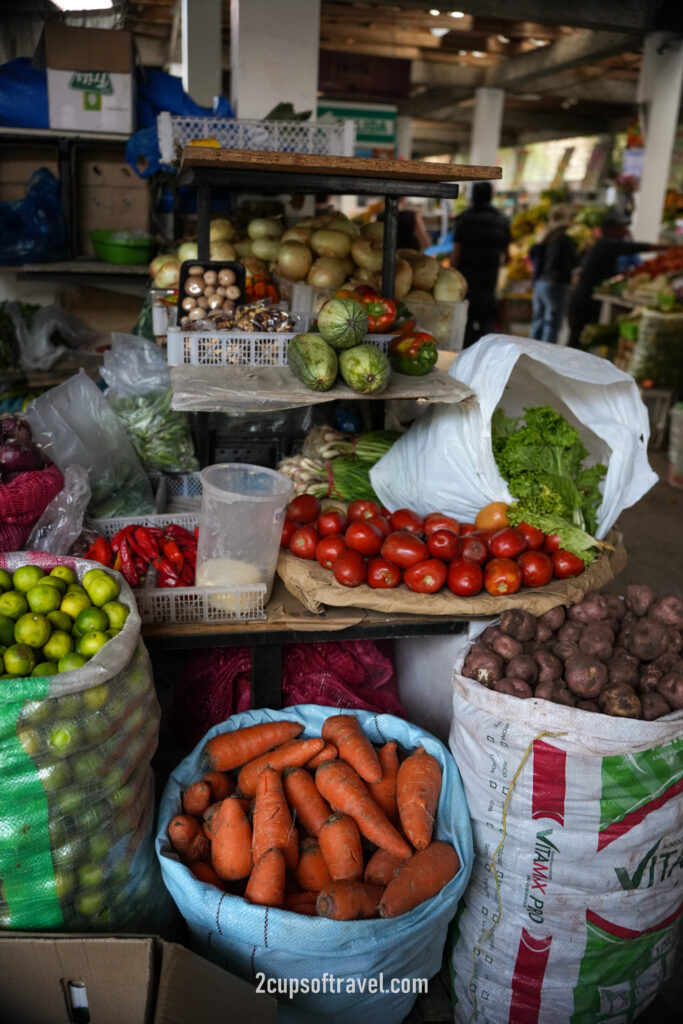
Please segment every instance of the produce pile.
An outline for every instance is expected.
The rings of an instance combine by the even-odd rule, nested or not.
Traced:
[[[84,557],[121,572],[129,586],[134,589],[144,586],[148,576],[152,576],[153,585],[158,588],[190,587],[195,585],[195,576],[198,530],[192,533],[174,522],[159,528],[132,523],[116,533],[110,541],[101,536],[97,537]]]
[[[327,427],[318,427],[313,429],[305,439],[302,454],[286,458],[278,466],[279,471],[294,481],[294,495],[311,494],[319,498],[330,497],[348,501],[358,498],[368,498],[374,501],[379,501],[370,483],[369,472],[373,465],[385,454],[400,435],[392,431],[375,431],[360,435],[348,435]]]
[[[524,698],[534,697],[586,711],[651,721],[683,707],[683,600],[673,595],[659,597],[646,585],[628,585],[623,599],[613,594],[590,593],[566,610],[560,605],[537,617],[523,610],[504,610],[497,626],[488,626],[467,654],[462,674],[497,692]]]
[[[237,276],[234,269],[226,264],[206,267],[199,264],[189,265],[182,287],[183,295],[180,299],[180,326],[185,328],[195,326],[199,329],[200,324],[215,328],[217,322],[226,319],[233,319],[237,302],[242,296],[242,290],[236,282]]]
[[[183,812],[170,820],[166,834],[179,857],[198,880],[254,904],[340,921],[398,917],[434,896],[461,870],[458,855],[451,844],[432,839],[443,776],[439,761],[420,747],[400,760],[397,742],[389,740],[378,751],[367,738],[352,713],[327,717],[318,738],[299,738],[304,724],[284,720],[264,723],[216,735],[206,743],[205,752],[210,770],[182,793]]]
[[[598,290],[636,301],[646,299],[644,303],[660,312],[681,312],[683,308],[683,246],[676,246],[645,260],[639,264],[603,282]]]
[[[86,572],[79,584],[72,569],[58,565],[47,575],[40,566],[26,564],[16,569],[12,575],[0,568],[0,667],[4,673],[0,679],[50,676],[80,668],[121,631],[129,613],[128,607],[117,599],[121,590],[117,581],[103,570],[93,569]]]
[[[314,560],[332,572],[337,583],[348,588],[366,584],[373,589],[392,589],[402,585],[417,593],[433,594],[445,587],[458,596],[471,597],[485,590],[493,596],[514,594],[524,587],[542,587],[553,579],[577,577],[585,570],[585,561],[562,547],[558,534],[548,535],[524,520],[511,527],[505,503],[495,502],[481,510],[473,524],[460,523],[452,517],[435,511],[422,518],[410,509],[399,509],[392,513],[370,500],[353,500],[345,514],[339,509],[325,509],[313,495],[303,493],[292,500],[287,509],[281,544],[299,558]]]

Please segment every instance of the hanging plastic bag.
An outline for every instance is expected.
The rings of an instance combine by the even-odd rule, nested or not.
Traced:
[[[593,463],[600,462],[608,466],[598,518],[597,538],[603,539],[624,509],[634,504],[659,480],[647,462],[647,446],[650,430],[647,412],[632,378],[603,359],[579,351],[547,343],[501,335],[489,335],[459,355],[448,373],[472,388],[478,398],[468,403],[435,406],[408,430],[370,472],[371,483],[384,505],[391,509],[410,507],[423,514],[436,509],[472,523],[478,511],[491,501],[513,501],[506,484],[498,472],[491,445],[491,417],[499,405],[510,416],[520,416],[525,407],[551,405],[577,429]]]
[[[125,429],[93,381],[82,371],[32,401],[26,411],[26,416],[32,427],[34,438],[64,473],[68,466],[79,465],[86,468],[92,495],[87,514],[94,518],[128,517],[153,513],[155,509],[150,482],[126,435]]]
[[[97,333],[80,319],[58,305],[50,305],[39,309],[32,318],[29,327],[22,311],[22,304],[18,302],[8,304],[7,311],[14,325],[19,351],[19,361],[23,371],[48,370],[63,355],[67,347],[74,349],[85,346],[97,337]],[[55,344],[55,336],[63,343]]]
[[[111,347],[105,354],[101,375],[109,387],[106,396],[113,410],[124,425],[131,443],[147,472],[181,473],[197,471],[199,467],[194,451],[188,415],[171,409],[170,373],[167,362],[155,344],[137,336],[113,333]]]
[[[60,183],[47,168],[41,168],[30,177],[25,199],[0,203],[0,264],[12,265],[63,260],[67,258],[67,231],[61,203]]]
[[[47,552],[55,554],[67,554],[75,541],[81,534],[85,513],[91,497],[87,471],[83,466],[74,465],[66,468],[62,490],[55,496],[33,528],[26,544],[27,550]]]

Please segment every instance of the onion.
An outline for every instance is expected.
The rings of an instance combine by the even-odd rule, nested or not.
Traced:
[[[166,262],[158,269],[153,278],[153,284],[155,288],[164,289],[170,289],[177,288],[179,282],[180,264],[177,260]]]
[[[303,280],[309,272],[313,259],[311,251],[302,241],[290,240],[281,245],[279,250],[276,270],[286,279],[294,281]]]
[[[274,261],[278,256],[280,247],[280,243],[279,239],[267,236],[263,236],[254,239],[252,246],[252,255],[265,261]]]
[[[433,288],[442,267],[435,259],[424,254],[418,254],[416,257],[409,261],[412,267],[413,277],[413,284],[415,288],[429,292]]]
[[[355,264],[353,260],[350,255],[348,255],[342,259],[342,263],[344,267],[346,276],[350,278],[353,274],[355,269]]]
[[[375,272],[379,272],[382,268],[383,256],[383,243],[381,238],[368,238],[362,237],[353,240],[351,244],[351,255],[357,265],[362,268]]]
[[[41,469],[45,463],[41,452],[35,445],[23,442],[10,437],[0,448],[0,473],[4,477],[18,473]]]
[[[351,241],[349,237],[345,232],[328,229],[319,229],[313,233],[310,244],[315,253],[319,256],[327,256],[342,259],[348,255],[351,245]]]
[[[358,236],[360,232],[360,230],[358,226],[342,213],[337,213],[330,222],[329,227],[333,230],[344,232],[352,239]]]
[[[250,238],[254,240],[258,238],[268,237],[275,238],[280,238],[284,230],[283,225],[277,220],[273,218],[255,218],[250,221],[247,227],[247,232]]]
[[[229,242],[222,240],[210,242],[209,255],[210,260],[215,261],[234,261],[237,256],[235,249]]]
[[[410,305],[411,301],[430,303],[434,304],[435,300],[432,294],[428,292],[418,289],[410,291],[405,298],[406,304]]]
[[[410,292],[413,279],[413,271],[411,265],[405,260],[397,257],[396,262],[394,285],[394,298],[401,300]]]
[[[380,280],[380,273],[361,267],[354,269],[353,278],[356,283],[362,283],[371,285],[376,288],[379,286]]]
[[[467,290],[467,282],[461,273],[455,269],[445,268],[441,267],[433,289],[433,293],[435,300],[449,302],[459,302],[464,300]]]
[[[264,261],[254,256],[249,256],[239,260],[243,264],[247,272],[253,276],[267,273],[267,266]]]
[[[158,254],[149,264],[149,271],[151,276],[154,277],[163,264],[169,262],[176,261],[176,256],[174,253]]]
[[[361,237],[369,239],[375,239],[383,241],[384,235],[384,223],[380,221],[376,221],[365,224],[361,227]]]
[[[198,250],[197,243],[188,241],[182,244],[178,249],[177,254],[177,258],[180,263],[188,260],[196,260],[198,257]]]
[[[312,230],[308,227],[298,224],[293,227],[288,229],[283,235],[281,239],[282,244],[288,241],[296,241],[308,245],[312,235]]]
[[[235,230],[229,220],[224,218],[216,218],[210,221],[210,241],[223,241],[230,242],[234,238]]]
[[[23,443],[30,444],[32,440],[32,431],[29,422],[23,417],[17,414],[3,413],[0,417],[0,439],[5,440],[15,440]]]
[[[253,241],[250,239],[242,239],[233,243],[233,247],[237,254],[238,259],[250,256],[252,252]]]
[[[307,283],[314,287],[324,289],[337,290],[343,282],[346,276],[344,267],[341,260],[333,257],[319,257],[312,265],[307,276]]]
[[[411,248],[402,248],[397,250],[397,255],[402,258],[407,260],[410,262],[416,257],[420,255],[419,251]]]

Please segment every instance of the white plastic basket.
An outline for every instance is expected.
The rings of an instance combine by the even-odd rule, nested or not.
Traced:
[[[207,116],[184,117],[163,112],[157,116],[157,133],[162,162],[171,165],[179,163],[182,150],[188,143],[200,139],[213,138],[224,148],[344,156],[353,156],[356,132],[355,122],[350,119],[314,122],[296,121],[267,121]]]
[[[198,515],[201,503],[202,489],[200,472],[176,474],[152,473],[148,474],[155,498],[155,506],[158,513],[164,514],[193,513]]]
[[[411,301],[407,303],[409,309],[414,313],[418,327],[434,336],[440,349],[451,351],[459,351],[463,348],[469,303],[465,300],[460,302],[419,302]]]
[[[219,331],[211,332],[185,331],[181,328],[169,327],[167,335],[167,361],[170,366],[189,365],[243,366],[287,366],[287,346],[296,333],[262,333]],[[364,337],[364,343],[375,345],[386,355],[392,335],[375,334]],[[301,331],[306,331],[308,325],[301,323]],[[315,318],[311,314],[310,323]]]

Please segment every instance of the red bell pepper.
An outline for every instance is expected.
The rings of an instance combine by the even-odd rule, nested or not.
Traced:
[[[431,335],[425,332],[414,332],[396,335],[389,344],[389,358],[392,369],[399,373],[416,376],[425,374],[431,371],[437,361],[438,353],[436,341]]]
[[[85,558],[95,561],[107,567],[111,567],[113,562],[113,554],[112,549],[108,541],[99,535],[85,554]]]
[[[164,557],[167,558],[174,567],[178,573],[181,573],[185,562],[185,557],[175,541],[170,540],[165,542],[162,548]]]
[[[396,302],[396,319],[393,329],[403,333],[413,331],[416,325],[416,317],[401,300]]]
[[[368,327],[369,333],[387,333],[394,325],[396,318],[396,304],[393,300],[377,296],[363,298],[362,303],[368,315],[369,323]]]

